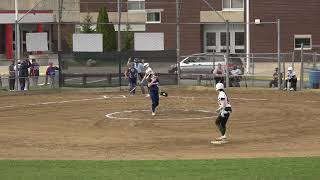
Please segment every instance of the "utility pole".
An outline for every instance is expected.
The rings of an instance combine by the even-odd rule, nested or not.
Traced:
[[[58,52],[61,52],[62,51],[61,40],[61,27],[62,11],[62,3],[61,1],[63,0],[58,0],[58,23],[57,30],[58,46]]]
[[[18,8],[18,4],[17,0],[15,0],[14,4],[15,6],[15,64],[16,68],[15,73],[16,82],[15,84],[17,92],[19,88],[19,87],[18,66],[18,60],[20,60],[20,32],[19,23]]]
[[[250,47],[250,0],[246,0],[246,10],[245,8],[246,14],[246,72],[249,73],[250,73],[250,52],[251,54]]]
[[[118,24],[117,41],[117,52],[118,50],[117,56],[119,64],[118,70],[119,78],[119,85],[121,91],[121,80],[122,82],[121,77],[121,59],[120,55],[121,51],[121,1],[119,0],[117,0],[117,4],[118,16]]]
[[[176,0],[176,47],[177,45],[176,49],[177,63],[177,75],[178,81],[177,81],[179,88],[180,86],[180,51],[181,47],[180,40],[181,36],[180,38],[180,9],[181,11],[180,6],[181,8],[180,0]]]

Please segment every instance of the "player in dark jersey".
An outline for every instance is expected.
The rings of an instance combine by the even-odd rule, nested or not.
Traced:
[[[159,86],[159,80],[157,76],[155,75],[153,75],[151,79],[150,79],[148,84],[150,97],[152,102],[152,116],[153,116],[157,115],[155,114],[156,108],[159,104],[159,89],[158,84]]]
[[[133,62],[132,64],[131,62],[131,67],[129,68],[128,69],[125,74],[125,77],[128,78],[129,84],[129,89],[130,95],[134,95],[135,93],[136,86],[137,84],[137,80],[138,72],[134,66]]]

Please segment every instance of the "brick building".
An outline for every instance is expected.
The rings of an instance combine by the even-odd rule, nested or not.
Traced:
[[[307,0],[303,1],[293,0],[271,0],[267,1],[249,0],[207,0],[216,10],[221,16],[230,21],[230,49],[232,53],[239,52],[246,52],[246,42],[250,42],[250,48],[247,52],[277,52],[277,39],[276,26],[271,24],[263,24],[246,26],[244,23],[248,21],[253,22],[258,19],[262,22],[281,20],[281,51],[286,52],[297,50],[302,42],[308,50],[318,50],[315,45],[320,45],[320,26],[317,22],[320,15],[319,9],[320,5],[320,0]],[[224,52],[226,48],[226,37],[225,26],[222,19],[215,13],[201,0],[183,0],[181,8],[181,54],[185,55],[202,52]],[[165,50],[176,50],[176,0],[123,0],[121,10],[122,23],[130,24],[131,31],[138,33],[150,33],[155,32],[163,34],[163,42]],[[89,13],[93,17],[93,21],[96,22],[99,9],[104,6],[107,8],[110,21],[117,24],[117,7],[116,0],[109,1],[101,0],[64,0],[63,3],[62,33],[63,51],[70,51],[70,43],[71,35],[80,31],[79,22],[83,22],[84,17]],[[26,32],[46,31],[49,35],[49,51],[55,51],[57,47],[57,38],[56,25],[52,24],[57,22],[57,1],[47,1],[49,2],[33,11],[33,13],[27,16],[21,30],[22,44],[21,48],[25,46],[23,40]],[[14,51],[13,46],[15,42],[14,36],[13,15],[14,10],[13,1],[9,0],[2,0],[0,7],[0,54],[4,54],[6,58],[11,58]],[[38,0],[24,0],[19,7],[21,14],[31,8]],[[120,27],[123,31],[127,28],[124,24]],[[246,36],[247,29],[250,30],[250,35]]]
[[[56,52],[57,48],[57,25],[56,25],[58,14],[58,1],[54,0],[55,1],[42,0],[44,1],[34,0],[26,0],[22,1],[18,1],[19,18],[22,18],[20,22],[20,31],[21,53],[26,52],[26,34],[33,32],[48,32],[48,47],[49,51],[43,53],[51,53]],[[14,0],[1,0],[0,9],[0,59],[11,59],[14,57],[15,47],[15,11]],[[62,22],[75,22],[79,21],[79,16],[80,12],[79,7],[79,0],[64,0],[64,8],[69,10],[63,12],[61,18]],[[74,33],[74,25],[63,24],[61,25],[62,35],[62,45],[63,49],[70,49],[68,43],[70,34]],[[34,7],[39,1],[40,3],[35,8]],[[26,14],[29,10],[34,8],[33,10]]]

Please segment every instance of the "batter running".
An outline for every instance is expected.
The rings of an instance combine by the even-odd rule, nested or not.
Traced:
[[[216,91],[218,91],[219,92],[218,99],[219,108],[215,111],[219,114],[215,122],[215,123],[219,130],[221,134],[221,136],[217,138],[213,141],[210,142],[213,144],[223,144],[229,142],[227,141],[226,130],[227,129],[226,126],[227,122],[232,111],[231,105],[228,97],[224,90],[224,85],[221,83],[217,83],[216,86]]]
[[[155,114],[156,108],[159,104],[159,89],[158,84],[159,86],[159,80],[157,76],[155,75],[153,75],[148,84],[150,97],[152,102],[152,116],[153,116],[157,115]]]

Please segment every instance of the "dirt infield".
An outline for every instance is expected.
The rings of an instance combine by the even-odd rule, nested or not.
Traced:
[[[231,143],[223,145],[209,145],[210,140],[219,135],[213,124],[215,117],[214,111],[217,107],[216,100],[216,92],[211,89],[199,90],[188,90],[168,89],[169,97],[161,99],[160,106],[157,116],[151,117],[149,112],[150,100],[141,95],[127,97],[127,92],[68,92],[32,95],[0,96],[0,159],[114,159],[118,160],[129,159],[205,159],[255,157],[304,156],[320,156],[320,92],[280,92],[272,90],[255,90],[235,89],[228,91],[233,107],[233,112],[229,122],[228,133]]]

